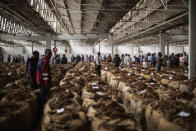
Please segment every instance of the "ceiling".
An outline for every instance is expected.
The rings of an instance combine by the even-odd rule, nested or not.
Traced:
[[[155,39],[158,40],[157,34],[161,32],[169,34],[169,36],[176,35],[188,35],[188,0],[0,0],[0,15],[8,19],[29,29],[38,34],[52,33],[53,34],[95,34],[110,33],[109,40],[111,44],[116,45],[120,45],[124,43],[130,42],[134,42],[140,44],[144,42],[149,43],[153,42]],[[94,43],[99,39],[93,39],[85,41],[90,44]],[[6,33],[5,31],[2,33]]]

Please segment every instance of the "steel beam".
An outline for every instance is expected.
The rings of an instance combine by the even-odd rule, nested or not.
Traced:
[[[35,35],[31,36],[27,35],[15,35],[17,36],[6,34],[0,34],[0,40],[32,40],[41,41],[56,40],[76,40],[87,39],[85,40],[90,39],[105,39],[109,37],[109,34],[105,33],[103,34],[71,34],[73,35],[69,34],[55,35],[45,34],[47,35]]]

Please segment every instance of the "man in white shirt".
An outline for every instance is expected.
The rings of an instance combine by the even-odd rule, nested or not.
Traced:
[[[102,59],[99,51],[98,54],[95,58],[95,70],[100,77],[101,75],[101,63]]]

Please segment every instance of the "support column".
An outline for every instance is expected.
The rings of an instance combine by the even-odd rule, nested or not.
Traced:
[[[47,40],[46,43],[46,49],[51,49],[51,40]]]
[[[196,1],[194,0],[189,0],[189,11],[190,9],[189,18],[189,79],[194,78],[196,78],[196,50],[195,52],[196,48],[196,13],[195,15],[196,9]]]
[[[169,44],[167,44],[167,54],[169,57]]]
[[[53,41],[54,44],[54,48],[56,48],[56,40]]]
[[[32,42],[32,55],[33,53],[33,40]]]
[[[167,38],[168,40],[168,35],[165,33],[160,33],[160,44],[159,42],[160,50],[159,51],[163,54],[161,55],[165,55],[165,46],[168,45],[168,41]]]
[[[184,50],[184,46],[182,46],[182,53],[186,52]]]
[[[99,43],[99,53],[100,51],[100,41]]]
[[[141,51],[140,50],[140,45],[138,48],[138,52],[139,56]]]
[[[118,54],[118,46],[116,46],[115,49],[115,54]]]
[[[91,47],[93,48],[92,51],[93,54],[95,54],[95,46]]]
[[[114,55],[114,46],[112,46],[112,59]]]

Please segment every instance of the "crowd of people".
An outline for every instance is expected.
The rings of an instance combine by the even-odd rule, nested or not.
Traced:
[[[50,64],[50,60],[52,56],[52,54],[51,50],[47,49],[45,51],[45,55],[40,56],[39,52],[38,51],[34,51],[32,57],[27,56],[27,74],[31,89],[40,89],[41,106],[43,107],[46,98],[51,85]],[[156,66],[158,71],[160,71],[163,66],[165,67],[169,67],[173,68],[180,67],[188,66],[188,57],[186,53],[180,54],[176,54],[172,53],[172,54],[168,56],[166,55],[163,56],[161,52],[160,52],[156,55],[154,52],[153,54],[149,53],[145,55],[134,56],[134,62],[136,62],[140,63],[146,68],[149,66]],[[117,54],[112,58],[111,54],[109,54],[106,58],[106,55],[104,55],[102,60],[101,53],[99,52],[98,51],[97,56],[89,55],[75,55],[77,56],[72,55],[71,58],[71,62],[75,62],[77,63],[81,61],[90,62],[94,62],[95,66],[95,70],[100,77],[101,73],[101,66],[103,61],[111,62],[113,63],[115,67],[119,67],[121,63],[122,64],[126,64],[127,66],[131,66],[132,62],[133,62],[131,56],[128,54],[124,54],[120,56]],[[62,59],[59,54],[55,54],[52,59],[52,63],[55,64],[67,64],[68,60],[65,54],[63,54]],[[17,55],[12,56],[12,60],[10,54],[7,59],[8,63],[12,62],[14,63],[21,62],[25,62],[24,57],[25,56]],[[0,57],[0,62],[2,62],[4,58],[1,54]]]
[[[186,53],[180,53],[176,54],[172,53],[172,54],[168,56],[169,55],[164,55],[164,57],[160,51],[157,55],[154,52],[153,54],[149,53],[148,54],[144,56],[145,55],[134,56],[135,62],[139,62],[143,64],[144,67],[146,67],[150,65],[158,66],[157,67],[157,69],[160,70],[162,66],[163,67],[174,68],[179,67],[188,66],[188,57]]]

